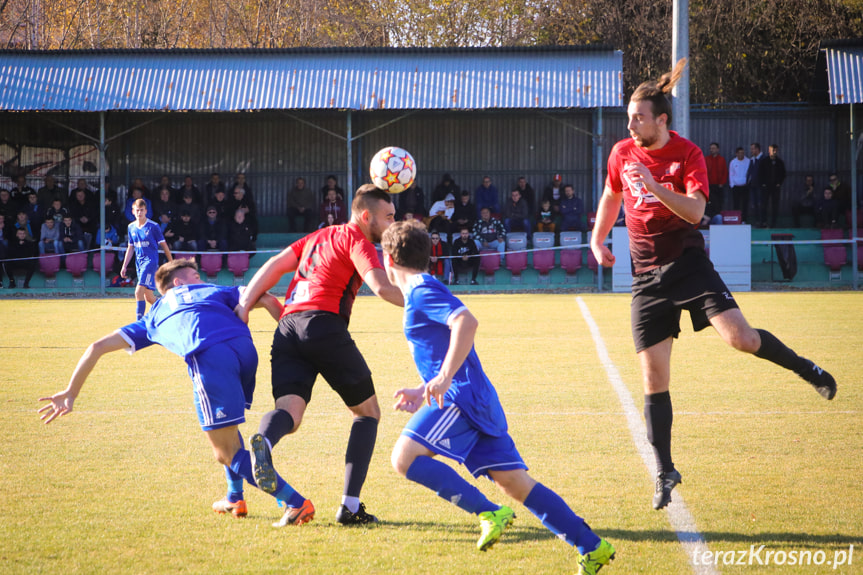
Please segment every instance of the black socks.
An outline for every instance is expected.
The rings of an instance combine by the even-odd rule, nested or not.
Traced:
[[[761,329],[756,329],[761,339],[761,345],[758,351],[754,353],[755,356],[772,362],[778,365],[794,372],[799,375],[808,368],[809,364],[808,360],[799,356],[769,332]]]
[[[291,415],[286,411],[279,409],[275,409],[265,414],[262,419],[259,425],[259,433],[265,437],[270,443],[271,447],[275,446],[281,438],[293,431],[295,423]]]
[[[673,415],[670,393],[666,392],[644,395],[644,412],[646,423],[648,441],[653,445],[656,460],[658,473],[673,471],[674,467],[671,456],[670,450]]]
[[[344,495],[358,497],[364,483],[375,446],[378,427],[378,420],[371,417],[356,417],[353,422],[345,456],[345,478]]]

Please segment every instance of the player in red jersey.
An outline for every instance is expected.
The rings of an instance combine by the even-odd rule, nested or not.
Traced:
[[[235,312],[244,322],[255,302],[287,273],[295,272],[289,287],[279,325],[274,335],[271,359],[273,394],[276,408],[264,416],[259,427],[261,450],[255,453],[255,474],[265,476],[271,473],[272,465],[270,449],[284,436],[297,430],[310,400],[315,379],[319,373],[340,396],[354,417],[346,453],[345,491],[336,518],[339,523],[352,525],[376,522],[377,518],[367,513],[359,498],[375,445],[380,410],[369,368],[348,332],[348,325],[354,299],[364,281],[375,294],[396,305],[403,306],[402,292],[389,282],[372,242],[380,242],[382,233],[394,220],[394,208],[390,195],[369,184],[359,188],[353,201],[351,222],[345,224],[325,227],[302,238],[266,262],[250,281]],[[288,507],[282,520],[282,525],[297,524],[296,519],[309,512]]]
[[[711,324],[726,343],[738,350],[753,354],[793,371],[812,385],[825,399],[832,399],[836,392],[836,382],[832,376],[809,360],[799,356],[769,332],[749,326],[728,289],[706,255],[703,238],[696,228],[703,215],[710,194],[704,157],[693,143],[667,128],[673,119],[671,105],[667,96],[680,77],[686,62],[682,58],[671,73],[656,81],[642,83],[632,95],[627,109],[630,138],[618,142],[610,152],[605,188],[599,204],[591,245],[594,256],[604,267],[611,267],[616,259],[604,242],[616,219],[623,200],[632,258],[633,272],[631,317],[633,337],[641,365],[645,398],[644,411],[648,438],[654,449],[658,471],[653,507],[660,510],[671,501],[671,491],[682,480],[671,459],[672,408],[669,391],[672,342],[678,335],[681,309],[688,310],[696,332]]]

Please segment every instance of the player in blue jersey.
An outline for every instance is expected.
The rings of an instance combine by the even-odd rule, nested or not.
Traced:
[[[219,286],[202,283],[194,261],[179,259],[160,266],[154,280],[164,295],[144,318],[123,327],[91,344],[79,361],[65,390],[39,400],[50,402],[38,410],[46,424],[72,411],[74,402],[87,378],[102,356],[112,351],[125,350],[131,353],[156,343],[185,358],[194,387],[194,402],[199,421],[211,444],[216,459],[226,467],[229,489],[227,499],[214,504],[214,510],[222,513],[229,512],[238,517],[247,514],[243,495],[243,480],[285,502],[288,507],[285,515],[292,524],[300,524],[312,519],[315,509],[274,471],[268,450],[263,450],[263,437],[256,433],[251,439],[252,453],[244,448],[238,426],[245,421],[244,413],[251,405],[258,359],[249,328],[233,313],[240,299],[240,288]],[[266,293],[258,302],[277,320],[282,308],[280,301]]]
[[[496,392],[483,370],[473,344],[478,322],[466,307],[439,281],[427,273],[431,243],[427,230],[416,220],[393,223],[383,234],[384,262],[389,281],[404,293],[404,332],[423,383],[417,387],[397,390],[395,409],[414,413],[394,447],[391,462],[398,473],[428,488],[465,511],[479,515],[482,533],[476,545],[483,552],[496,543],[515,517],[511,508],[493,503],[449,466],[432,458],[440,454],[464,464],[475,477],[486,475],[508,495],[525,505],[551,532],[578,549],[579,573],[594,574],[614,558],[615,550],[611,544],[597,536],[584,521],[572,511],[560,496],[529,476],[527,468],[508,433],[506,418]]]
[[[138,281],[135,292],[136,304],[136,318],[140,319],[145,313],[147,301],[152,305],[156,302],[156,298],[153,292],[156,288],[155,275],[158,268],[159,248],[163,250],[168,261],[173,260],[172,255],[159,225],[147,218],[147,205],[143,199],[138,199],[133,204],[132,211],[137,219],[129,224],[127,232],[128,247],[126,251],[120,274],[123,278],[127,278],[127,268],[134,252]]]

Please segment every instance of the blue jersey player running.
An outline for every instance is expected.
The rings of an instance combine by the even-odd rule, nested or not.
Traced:
[[[508,433],[506,418],[496,392],[483,370],[473,344],[478,322],[470,312],[443,284],[427,273],[431,240],[423,225],[414,220],[393,223],[383,234],[384,263],[390,282],[400,288],[404,295],[404,332],[423,383],[419,387],[397,390],[395,409],[414,413],[397,441],[392,454],[392,464],[398,473],[430,489],[462,509],[479,516],[482,533],[476,545],[483,552],[496,543],[515,517],[512,508],[493,503],[449,466],[432,458],[440,454],[464,464],[475,477],[487,475],[509,496],[524,504],[551,532],[578,549],[579,573],[594,574],[614,558],[615,550],[611,544],[594,533],[581,517],[576,515],[559,495],[527,475],[527,468]]]
[[[140,319],[145,313],[147,301],[152,305],[157,301],[154,292],[156,288],[155,275],[159,266],[158,259],[158,253],[159,247],[163,250],[168,261],[173,260],[172,255],[159,225],[147,218],[147,203],[142,199],[138,199],[133,203],[132,210],[136,220],[129,224],[127,232],[128,247],[126,251],[120,275],[123,279],[127,277],[127,271],[133,252],[135,256],[138,281],[135,292],[136,304],[136,318]]]
[[[194,402],[199,421],[211,444],[216,459],[226,467],[229,487],[228,498],[213,505],[215,511],[241,517],[247,515],[243,495],[243,480],[285,502],[289,512],[296,514],[311,505],[275,472],[267,452],[262,451],[263,437],[257,434],[251,438],[252,453],[245,449],[237,426],[245,421],[244,413],[251,405],[258,359],[249,328],[233,313],[240,299],[240,288],[219,286],[202,283],[194,261],[179,259],[160,266],[154,279],[164,295],[144,318],[123,327],[91,344],[79,361],[65,390],[39,400],[50,402],[39,410],[46,424],[72,411],[73,404],[88,376],[104,354],[122,349],[131,353],[154,344],[159,344],[185,359],[194,387]],[[283,308],[275,297],[266,294],[258,301],[277,319]],[[302,518],[290,517],[293,523],[302,523],[313,518],[308,515]]]

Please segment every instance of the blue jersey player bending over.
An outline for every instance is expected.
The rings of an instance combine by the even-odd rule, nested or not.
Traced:
[[[215,511],[240,517],[247,515],[243,495],[243,479],[284,502],[291,508],[303,508],[306,500],[281,478],[272,467],[268,452],[263,450],[263,437],[257,434],[251,438],[252,454],[244,448],[238,426],[245,421],[244,413],[251,405],[258,359],[249,328],[233,313],[240,296],[240,288],[219,286],[202,283],[194,261],[179,259],[162,265],[155,275],[156,284],[164,295],[144,318],[123,327],[91,344],[79,361],[65,390],[39,400],[50,402],[39,410],[46,424],[72,411],[73,404],[88,376],[104,354],[122,349],[132,353],[155,343],[185,358],[194,387],[194,402],[199,421],[211,444],[216,459],[226,467],[229,487],[228,498],[213,505]],[[258,301],[277,319],[283,308],[275,297],[266,294]]]
[[[464,464],[474,476],[487,475],[508,495],[525,505],[550,531],[578,549],[579,573],[594,574],[614,558],[615,550],[611,544],[597,536],[584,521],[572,511],[560,496],[529,476],[527,468],[508,433],[505,415],[496,392],[483,370],[473,345],[478,322],[468,309],[437,280],[427,273],[431,241],[426,229],[415,220],[393,223],[383,234],[384,262],[390,282],[399,287],[404,295],[404,332],[424,385],[396,392],[396,409],[414,413],[394,447],[392,463],[397,472],[437,493],[442,498],[479,517],[482,532],[476,546],[483,552],[496,543],[515,517],[511,508],[494,504],[449,466],[432,458],[440,454]]]
[[[136,318],[140,319],[144,314],[146,309],[146,303],[155,304],[156,298],[153,292],[156,288],[155,275],[158,268],[159,248],[163,250],[168,261],[173,260],[172,255],[159,225],[147,218],[147,203],[142,199],[138,199],[133,203],[132,210],[137,220],[130,223],[127,230],[128,246],[121,269],[121,277],[127,278],[127,271],[133,252],[135,256],[138,281],[135,292],[136,304]]]

